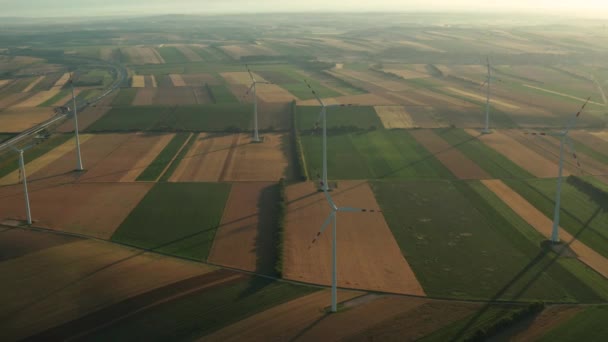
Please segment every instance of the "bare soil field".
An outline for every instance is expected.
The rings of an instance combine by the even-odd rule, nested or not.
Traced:
[[[6,108],[11,107],[21,102],[26,98],[32,95],[33,94],[27,93],[11,93],[13,94],[8,94],[0,97],[0,110]]]
[[[110,237],[126,217],[136,206],[153,185],[152,183],[80,183],[49,186],[33,185],[30,197],[34,225],[51,229],[81,234],[106,239]],[[23,191],[20,185],[0,188],[0,218],[25,219]]]
[[[414,70],[400,69],[384,69],[384,71],[391,73],[405,79],[411,79],[428,78],[432,76],[427,73],[425,73]]]
[[[576,130],[574,131],[570,131],[570,136],[575,140],[583,144],[589,148],[595,150],[596,152],[608,155],[608,134],[606,135],[607,139],[603,139],[599,136],[597,134],[602,132],[598,132],[580,131]]]
[[[535,176],[541,178],[549,178],[557,176],[557,164],[532,150],[503,132],[495,130],[492,134],[481,135],[478,131],[470,129],[464,130],[472,136],[477,138],[484,143]]]
[[[175,47],[190,61],[193,62],[200,62],[204,60],[195,52],[189,47],[185,45],[179,45]]]
[[[180,75],[186,84],[187,86],[200,87],[206,84],[212,85],[216,85],[221,84],[220,80],[212,74],[204,73],[200,73],[198,74],[186,74]]]
[[[487,179],[492,177],[480,167],[467,157],[459,150],[448,143],[431,130],[415,130],[410,132],[413,137],[432,154],[457,177],[460,179]]]
[[[210,335],[201,338],[200,341],[213,341],[224,342],[233,341],[235,342],[242,341],[244,336],[251,340],[284,341],[288,341],[295,340],[298,334],[325,316],[324,309],[329,305],[331,298],[330,290],[323,290],[296,299],[269,309],[228,326]],[[338,291],[339,302],[343,302],[363,294],[355,291]]]
[[[483,180],[482,182],[486,187],[497,195],[507,205],[522,218],[537,230],[541,234],[550,239],[552,231],[552,221],[516,192],[499,180]],[[560,239],[569,245],[569,246],[576,254],[578,259],[608,279],[608,260],[604,257],[576,239],[560,226],[559,231]]]
[[[53,88],[57,88],[59,89],[63,88],[70,78],[70,73],[64,73],[55,83],[53,86]]]
[[[158,52],[154,48],[139,46],[134,47],[130,47],[122,48],[122,52],[126,54],[132,64],[161,64],[165,63],[165,62]]]
[[[243,85],[249,87],[252,82],[250,75],[246,72],[224,72],[219,74],[230,84]],[[259,75],[253,72],[256,81],[263,82],[268,82]]]
[[[46,77],[44,76],[40,76],[34,80],[23,90],[21,91],[25,93],[29,92],[39,83]]]
[[[7,292],[1,299],[3,303],[0,313],[5,318],[0,325],[5,339],[18,340],[44,331],[55,326],[69,322],[83,316],[125,300],[165,286],[207,273],[213,270],[206,266],[151,254],[145,254],[140,251],[96,241],[85,240],[59,245],[30,253],[24,256],[0,263],[0,274],[10,277],[10,281],[1,277]]]
[[[411,117],[413,121],[417,127],[426,128],[439,128],[448,127],[449,124],[437,116],[433,107],[414,106],[410,107],[405,107],[405,109]]]
[[[1,88],[6,85],[12,82],[14,80],[10,79],[1,79],[0,82],[0,88]]]
[[[170,77],[172,82],[175,87],[182,87],[187,86],[187,85],[182,77],[182,75],[180,74],[170,74],[169,77]]]
[[[191,88],[187,87],[172,87],[170,88],[164,88],[156,93],[154,104],[165,105],[178,105],[197,104],[197,100],[195,94]]]
[[[259,56],[263,55],[268,56],[278,55],[275,51],[270,48],[266,46],[255,44],[242,44],[240,45],[228,45],[220,46],[220,50],[221,49],[233,58],[237,60],[242,57],[249,56]]]
[[[169,141],[173,134],[139,133],[125,134],[126,138],[123,143],[117,147],[101,160],[93,167],[88,168],[88,171],[80,177],[79,182],[117,182],[126,179],[133,181],[149,164]],[[147,164],[141,165],[140,161],[148,161]],[[149,154],[153,151],[157,153],[153,157]]]
[[[232,185],[231,192],[213,243],[208,259],[212,263],[234,268],[265,274],[272,274],[274,266],[272,255],[266,256],[274,247],[272,241],[274,235],[272,220],[273,206],[276,199],[269,190],[276,183],[260,182],[253,183],[236,183]],[[270,206],[270,210],[266,207]]]
[[[513,335],[508,337],[512,341],[532,341],[539,340],[547,333],[554,328],[555,328],[566,322],[583,310],[581,307],[567,306],[553,306],[555,307],[550,307],[541,312],[540,314],[524,324],[524,326],[517,327],[517,331]]]
[[[478,108],[477,105],[467,101],[440,93],[434,91],[429,89],[416,89],[413,94],[416,98],[432,106],[446,106],[464,108]]]
[[[134,98],[132,102],[132,105],[150,105],[154,104],[158,94],[160,90],[156,88],[142,88],[138,89]]]
[[[608,175],[608,165],[590,156],[583,151],[575,151],[578,160],[581,165],[579,169],[573,155],[566,146],[566,148],[564,159],[564,168],[569,168],[573,174],[578,174],[587,173],[593,175]],[[538,139],[537,142],[548,150],[553,151],[559,156],[560,140],[555,137],[546,137],[543,139]]]
[[[179,181],[183,182],[194,181],[277,181],[287,173],[288,163],[288,158],[285,154],[283,144],[283,135],[269,133],[264,135],[264,143],[251,143],[249,134],[218,135],[214,134],[201,134],[184,158],[171,178],[171,181]]]
[[[506,133],[516,140],[535,152],[552,161],[555,165],[559,164],[559,144],[554,142],[552,137],[528,135],[522,133],[521,131],[513,130]],[[566,151],[564,157],[564,174],[567,175],[580,173],[580,169],[578,169],[572,155]],[[557,177],[557,166],[554,170],[553,177]]]
[[[478,101],[484,102],[486,101],[486,97],[480,94],[471,93],[471,92],[459,89],[452,87],[446,87],[445,89],[453,93]],[[520,108],[520,107],[516,105],[503,100],[492,97],[491,104],[497,107],[506,109],[507,110],[516,110]]]
[[[111,108],[111,107],[96,105],[98,106],[88,107],[83,111],[78,114],[78,121],[80,130],[84,130],[108,112]],[[68,120],[56,129],[59,132],[72,132],[74,129],[74,125],[72,120]]]
[[[131,87],[136,88],[145,88],[145,76],[141,75],[133,75],[132,78],[132,82]]]
[[[55,115],[52,108],[47,107],[33,108],[27,108],[13,107],[0,111],[0,121],[2,124],[1,131],[7,133],[19,133],[54,116]]]
[[[418,96],[413,96],[412,92],[408,91],[406,92],[385,92],[381,95],[387,96],[388,95],[393,98],[397,98],[400,100],[398,104],[400,104],[406,106],[425,106],[429,105],[430,102],[421,102]]]
[[[26,164],[26,171],[29,175],[34,174],[65,155],[75,150],[75,138],[72,138],[64,143],[36,159]],[[20,180],[20,172],[18,169],[0,179],[0,186],[14,184],[18,183]],[[80,143],[83,144],[94,136],[86,133],[82,135],[80,135]]]
[[[591,134],[603,140],[608,142],[608,131],[603,131],[599,132],[591,132]]]
[[[427,44],[422,43],[409,40],[400,40],[396,42],[396,43],[410,47],[411,47],[417,50],[423,51],[436,52],[443,53],[446,51],[439,49],[435,48]]]
[[[1,235],[0,240],[0,262],[16,258],[49,248],[75,242],[81,241],[81,239],[76,237],[62,236],[38,231],[24,230],[17,228],[12,228]]]
[[[13,105],[12,108],[22,108],[35,107],[50,99],[59,93],[61,89],[57,87],[53,87],[51,90],[45,91],[40,91],[33,94],[33,95],[17,104]]]
[[[376,112],[383,124],[384,128],[388,129],[397,128],[412,128],[416,126],[412,118],[408,113],[403,106],[374,106]]]
[[[278,103],[290,102],[294,100],[298,100],[298,98],[285,89],[275,84],[259,84],[257,86],[256,93],[259,98],[266,102],[272,103],[273,102],[280,102]]]
[[[346,288],[376,290],[407,294],[424,295],[424,291],[398,246],[381,213],[339,213],[337,218],[338,226],[337,242],[338,248],[338,285]],[[284,259],[283,274],[284,278],[326,285],[331,284],[331,229],[328,229],[314,245],[310,243],[331,211],[323,194],[318,192],[313,181],[291,185],[287,188],[288,208],[284,240]],[[379,207],[368,184],[360,181],[341,181],[338,188],[331,193],[337,206],[346,205],[354,207],[378,210]]]
[[[332,98],[326,98],[322,100],[327,104],[349,104],[361,106],[387,106],[396,105],[395,101],[391,101],[391,100],[381,96],[374,94],[369,93],[367,94],[353,95],[349,95]],[[298,106],[319,106],[318,100],[314,99],[309,100],[298,101]]]

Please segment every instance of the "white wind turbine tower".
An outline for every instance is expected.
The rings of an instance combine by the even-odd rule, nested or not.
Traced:
[[[72,100],[73,110],[73,114],[75,134],[76,145],[77,161],[77,166],[76,171],[84,171],[81,155],[79,136],[79,128],[77,114],[77,108],[73,82],[73,76],[71,73],[69,82],[71,87]]]
[[[558,169],[558,174],[556,194],[554,212],[554,216],[551,239],[552,243],[559,243],[559,224],[560,220],[561,198],[562,177],[563,173],[564,155],[565,144],[568,143],[577,165],[580,169],[580,165],[571,140],[568,135],[569,131],[573,128],[576,123],[576,121],[590,100],[590,96],[580,109],[570,121],[569,121],[564,130],[554,133],[527,133],[533,135],[547,135],[559,137],[560,141],[560,157]]]
[[[306,80],[305,81],[306,84],[320,104],[322,108],[320,112],[319,118],[316,122],[322,121],[323,129],[323,147],[322,159],[323,157],[322,166],[322,172],[321,191],[329,191],[328,179],[327,174],[327,122],[326,118],[327,108],[336,107],[349,107],[353,105],[347,104],[338,104],[326,105],[317,94],[316,92]]]
[[[329,224],[333,221],[332,244],[332,276],[331,299],[331,312],[337,312],[337,212],[382,212],[379,210],[371,210],[347,207],[338,207],[333,201],[328,191],[324,191],[324,194],[331,209],[331,212],[312,241],[312,244],[316,243],[320,236],[325,230]]]
[[[487,134],[491,133],[490,128],[489,130],[490,103],[491,81],[491,69],[490,65],[489,58],[487,58],[487,76],[486,80],[482,86],[487,85],[486,100],[486,108],[485,125],[483,130],[482,131],[483,134]]]
[[[25,169],[24,156],[24,152],[35,145],[31,145],[23,148],[18,149],[13,146],[11,146],[13,150],[19,154],[19,166],[21,178],[21,182],[23,183],[24,190],[24,194],[26,209],[26,214],[28,226],[32,224],[29,196],[27,184],[27,178]]]
[[[251,78],[252,83],[249,89],[247,90],[246,95],[248,95],[253,90],[254,108],[254,129],[252,141],[257,143],[261,141],[259,136],[258,127],[258,122],[257,101],[256,88],[257,84],[271,84],[270,82],[260,81],[256,81],[256,80],[249,68],[246,64],[246,68]]]

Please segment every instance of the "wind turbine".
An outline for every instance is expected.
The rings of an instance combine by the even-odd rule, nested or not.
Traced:
[[[572,141],[568,135],[569,131],[573,128],[576,123],[576,121],[591,98],[589,97],[572,119],[569,121],[564,130],[554,133],[526,133],[533,135],[540,135],[544,136],[546,135],[558,137],[560,140],[560,157],[558,169],[558,174],[556,194],[554,212],[554,216],[551,239],[552,243],[559,243],[559,224],[560,220],[561,198],[562,177],[563,173],[564,154],[565,145],[567,142],[578,167],[581,166],[576,155]]]
[[[321,191],[329,191],[327,172],[327,127],[326,118],[327,108],[338,107],[349,107],[353,105],[349,104],[338,104],[326,105],[317,94],[310,84],[305,80],[305,82],[309,89],[310,89],[317,100],[321,105],[322,108],[319,115],[319,118],[316,123],[316,126],[318,126],[319,121],[322,121],[323,127],[323,137],[322,170]]]
[[[483,130],[482,131],[483,134],[487,134],[491,133],[489,126],[490,104],[491,79],[491,69],[490,65],[489,58],[487,58],[487,76],[486,80],[482,86],[487,85],[486,100],[486,108],[485,125]]]
[[[331,210],[329,215],[312,241],[314,245],[328,225],[333,221],[332,244],[332,276],[331,299],[331,312],[337,312],[337,212],[382,212],[379,210],[373,210],[345,207],[338,207],[333,201],[328,191],[323,191]]]
[[[70,80],[68,81],[71,87],[73,115],[75,136],[76,144],[77,164],[76,171],[84,171],[81,154],[79,135],[79,128],[77,114],[77,109],[76,100],[73,83],[73,76],[74,75],[70,74]],[[66,106],[55,108],[55,112],[59,114],[65,114],[70,111],[70,107]]]
[[[30,207],[29,196],[27,184],[27,180],[25,168],[24,157],[24,152],[29,149],[35,145],[30,145],[21,149],[18,149],[13,146],[10,147],[16,152],[19,153],[19,164],[21,179],[24,189],[24,193],[26,208],[26,214],[28,226],[32,224],[31,212]]]
[[[254,125],[253,142],[257,143],[261,141],[259,137],[258,126],[258,121],[257,104],[256,85],[259,84],[271,84],[270,82],[260,81],[256,81],[256,80],[249,68],[247,64],[246,66],[247,70],[251,78],[252,82],[252,83],[249,89],[247,90],[246,95],[248,95],[252,90],[253,92],[254,106]]]

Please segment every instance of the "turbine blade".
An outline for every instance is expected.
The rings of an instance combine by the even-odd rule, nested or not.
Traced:
[[[256,84],[255,82],[251,84],[251,85],[246,92],[245,94],[247,97],[255,85]]]
[[[576,163],[578,168],[581,169],[581,165],[576,153],[573,142],[567,135],[566,137],[566,141],[574,160],[575,160]]]
[[[304,80],[304,81],[309,89],[310,89],[312,93],[320,104],[321,104],[322,107],[325,107],[325,105],[321,99],[317,94],[316,92],[312,87],[307,81],[308,80]]]
[[[337,210],[338,208],[333,201],[333,200],[329,194],[329,192],[327,191],[323,191],[326,198],[328,202],[328,203],[332,209],[333,210]]]
[[[343,212],[371,212],[369,213],[377,212],[381,212],[381,210],[369,209],[354,208],[348,207],[340,207],[339,206],[338,211]]]
[[[334,217],[335,213],[333,210],[324,222],[320,229],[317,233],[313,239],[311,243],[314,244],[315,244],[327,227],[331,222],[333,217]]]
[[[584,104],[582,106],[572,119],[568,122],[564,131],[564,132],[568,133],[574,126],[576,123],[576,121],[585,108],[589,101],[590,101],[591,97],[588,97]]]
[[[255,83],[256,81],[248,65],[249,64],[245,64],[247,70],[253,82]]]

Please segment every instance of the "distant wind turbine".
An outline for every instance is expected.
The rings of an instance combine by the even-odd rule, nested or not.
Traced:
[[[256,142],[261,142],[259,135],[258,128],[258,123],[257,100],[256,89],[257,84],[271,84],[270,82],[262,81],[256,81],[256,80],[249,68],[246,64],[246,68],[250,76],[252,83],[249,89],[247,90],[246,95],[248,95],[253,90],[254,108],[254,129],[252,141],[258,143]]]
[[[487,134],[491,133],[490,128],[489,130],[490,110],[490,105],[491,83],[491,69],[490,65],[489,58],[487,58],[487,76],[486,80],[482,86],[487,85],[486,100],[486,108],[485,125],[483,130],[482,131],[483,134]]]
[[[19,165],[21,180],[23,184],[24,190],[24,194],[26,209],[26,214],[28,226],[32,224],[30,204],[27,183],[27,178],[25,169],[24,156],[24,152],[29,149],[35,145],[30,145],[20,149],[18,149],[13,146],[10,147],[19,154]]]

